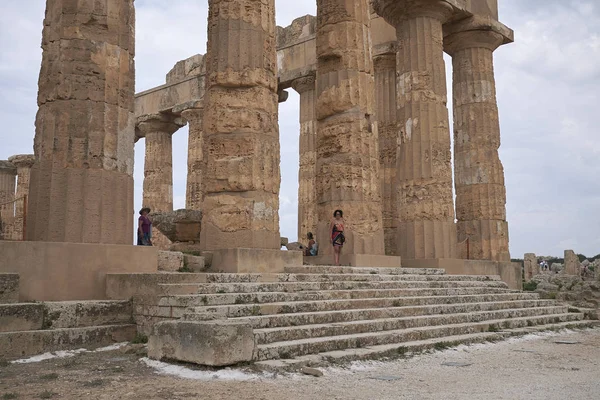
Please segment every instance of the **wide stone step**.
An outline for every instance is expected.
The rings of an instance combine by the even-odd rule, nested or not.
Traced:
[[[467,323],[473,323],[491,320],[503,320],[511,318],[534,317],[539,316],[564,314],[568,312],[568,308],[563,306],[500,310],[467,313],[463,312],[451,314],[416,316],[356,321],[349,320],[344,322],[325,324],[318,324],[258,329],[253,330],[258,344],[264,344],[320,337],[344,335],[371,332],[388,331],[421,327]]]
[[[132,306],[130,301],[70,301],[65,302],[20,303],[0,305],[0,332],[72,328],[109,325],[132,324]]]
[[[364,348],[352,348],[319,353],[290,359],[269,360],[256,362],[255,367],[259,369],[274,372],[294,372],[305,366],[312,367],[327,367],[333,364],[349,363],[355,361],[365,360],[398,358],[410,354],[414,354],[430,350],[442,350],[460,345],[464,345],[502,340],[514,336],[518,336],[550,330],[573,329],[583,329],[598,326],[598,321],[570,321],[554,324],[547,324],[524,328],[519,328],[495,332],[486,332],[447,336],[421,340],[372,346]]]
[[[568,313],[518,318],[491,320],[475,323],[464,323],[448,325],[433,326],[378,332],[372,332],[334,336],[312,338],[271,343],[258,345],[256,359],[261,360],[280,358],[290,358],[305,355],[352,348],[359,348],[394,343],[398,343],[442,337],[494,331],[504,329],[513,329],[539,325],[544,325],[583,320],[583,314]]]
[[[361,309],[435,305],[469,303],[478,303],[531,300],[539,300],[538,293],[509,292],[503,293],[452,296],[423,296],[388,298],[376,298],[341,300],[285,302],[262,304],[245,304],[218,306],[209,306],[195,307],[182,316],[187,320],[203,320],[215,317],[225,318],[296,313],[310,313],[326,311],[352,310]]]
[[[277,276],[279,281],[296,282],[316,282],[339,281],[409,281],[424,280],[447,281],[501,281],[500,277],[493,275],[408,275],[372,274],[281,274]]]
[[[470,288],[444,288],[422,289],[370,289],[348,290],[315,291],[291,293],[281,292],[269,292],[218,294],[166,296],[160,299],[158,306],[185,307],[238,304],[256,304],[313,300],[319,300],[323,301],[345,299],[380,298],[419,296],[456,296],[480,294],[504,293],[510,290],[502,288],[472,287]]]
[[[394,318],[410,317],[428,315],[440,315],[501,310],[540,307],[551,307],[557,304],[552,300],[521,300],[519,301],[512,301],[481,303],[468,303],[433,305],[383,308],[375,308],[348,310],[268,315],[241,317],[236,319],[250,322],[254,329],[285,327],[318,324],[329,324],[342,322]],[[562,312],[566,312],[563,306]]]
[[[161,292],[165,295],[219,294],[230,293],[284,292],[320,291],[339,290],[371,289],[434,288],[454,288],[481,287],[508,288],[505,282],[499,281],[369,281],[365,282],[347,281],[336,281],[332,282],[285,282],[263,283],[218,283],[160,284]]]
[[[285,273],[302,274],[373,274],[396,275],[403,275],[407,274],[414,275],[445,275],[445,269],[427,268],[396,268],[366,267],[329,266],[301,266],[299,267],[285,267]]]
[[[0,359],[13,359],[62,350],[80,349],[81,348],[92,349],[126,341],[132,341],[137,331],[135,324],[125,325],[95,326],[91,327],[62,329],[9,332],[0,333]]]

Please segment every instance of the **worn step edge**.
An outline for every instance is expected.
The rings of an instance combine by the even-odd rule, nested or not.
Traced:
[[[388,298],[379,298],[332,300],[287,302],[279,302],[271,303],[192,307],[187,314],[191,317],[198,314],[212,314],[218,317],[227,317],[232,318],[236,317],[266,315],[315,312],[322,311],[332,311],[371,308],[377,308],[411,306],[441,305],[448,304],[489,302],[500,301],[539,300],[539,295],[535,293],[518,292],[516,293],[484,294],[453,296],[423,296]]]
[[[90,327],[47,330],[28,331],[10,332],[0,333],[0,359],[11,359],[30,356],[47,352],[84,348],[91,349],[121,342],[132,341],[137,332],[137,327],[133,324],[121,325],[95,326]]]
[[[290,267],[285,267],[284,273],[298,273],[321,274],[325,272],[332,274],[361,273],[373,273],[393,275],[445,275],[445,270],[440,268],[424,268],[380,267],[369,267],[327,266],[305,265],[306,266]]]
[[[326,352],[289,359],[283,359],[259,361],[254,363],[255,368],[262,371],[275,372],[297,372],[303,367],[329,367],[333,365],[344,365],[355,361],[376,360],[392,360],[405,357],[409,355],[415,355],[432,350],[443,350],[461,345],[501,341],[513,337],[552,330],[571,329],[582,329],[600,326],[599,321],[575,321],[566,323],[539,325],[525,329],[522,328],[500,332],[488,332],[442,337],[423,340],[388,344]]]
[[[567,314],[567,307],[561,306],[543,307],[470,312],[464,312],[449,314],[413,316],[393,318],[385,318],[356,321],[348,321],[332,323],[255,329],[254,334],[258,345],[286,341],[300,340],[304,338],[331,337],[352,334],[410,329],[422,327],[474,323],[488,321],[538,317]]]
[[[579,320],[583,318],[583,314],[569,314],[547,315],[535,317],[514,318],[498,320],[490,320],[481,322],[419,327],[415,328],[385,331],[381,332],[371,332],[323,337],[270,343],[257,346],[257,360],[277,358],[283,353],[299,355],[322,352],[320,348],[329,347],[335,347],[331,350],[341,350],[345,348],[365,347],[398,342],[398,337],[413,335],[423,336],[428,335],[427,339],[442,336],[488,331],[490,327],[510,329],[521,328],[525,326],[531,326]],[[357,345],[361,340],[370,341],[371,344]],[[468,331],[459,333],[459,331]]]
[[[277,327],[333,323],[350,320],[356,321],[391,318],[414,317],[432,315],[438,315],[457,314],[456,310],[461,310],[466,313],[473,312],[495,311],[513,309],[522,309],[542,307],[564,307],[551,300],[514,300],[516,301],[493,302],[467,303],[415,306],[380,308],[373,308],[311,312],[239,317],[235,320],[247,321],[251,323],[254,329],[272,328]]]

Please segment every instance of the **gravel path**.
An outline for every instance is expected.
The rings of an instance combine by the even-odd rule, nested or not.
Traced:
[[[496,344],[467,346],[390,362],[357,363],[347,368],[329,368],[324,371],[325,375],[319,378],[301,375],[260,377],[239,371],[221,371],[221,379],[213,379],[215,372],[200,371],[178,366],[167,366],[171,370],[187,376],[157,375],[157,369],[140,361],[139,356],[124,354],[120,351],[79,354],[71,358],[46,360],[39,363],[0,365],[0,399],[32,399],[45,398],[68,399],[202,399],[267,400],[292,399],[296,400],[333,399],[395,400],[400,399],[525,399],[529,400],[600,399],[600,329],[577,332],[564,332],[512,340]],[[560,344],[556,341],[577,342],[568,344]]]

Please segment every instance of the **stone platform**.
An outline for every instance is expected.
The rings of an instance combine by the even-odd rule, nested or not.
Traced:
[[[401,268],[401,257],[380,255],[360,254],[340,254],[340,264],[343,265],[355,267],[373,267],[396,268]],[[325,255],[321,255],[309,257],[305,257],[305,262],[314,265],[331,265],[333,254],[327,254]]]

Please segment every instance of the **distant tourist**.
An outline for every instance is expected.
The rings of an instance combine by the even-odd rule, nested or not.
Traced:
[[[341,251],[345,241],[344,228],[345,222],[343,218],[343,211],[341,210],[334,211],[334,216],[330,224],[331,239],[331,243],[334,251],[333,256],[335,266],[339,266],[340,264],[339,260]]]
[[[312,232],[308,232],[307,236],[308,242],[308,244],[305,250],[305,256],[316,256],[318,253],[318,245],[316,241]]]
[[[139,211],[140,216],[138,220],[138,239],[137,244],[144,246],[152,246],[152,224],[150,219],[147,215],[151,212],[151,208],[145,207]]]

